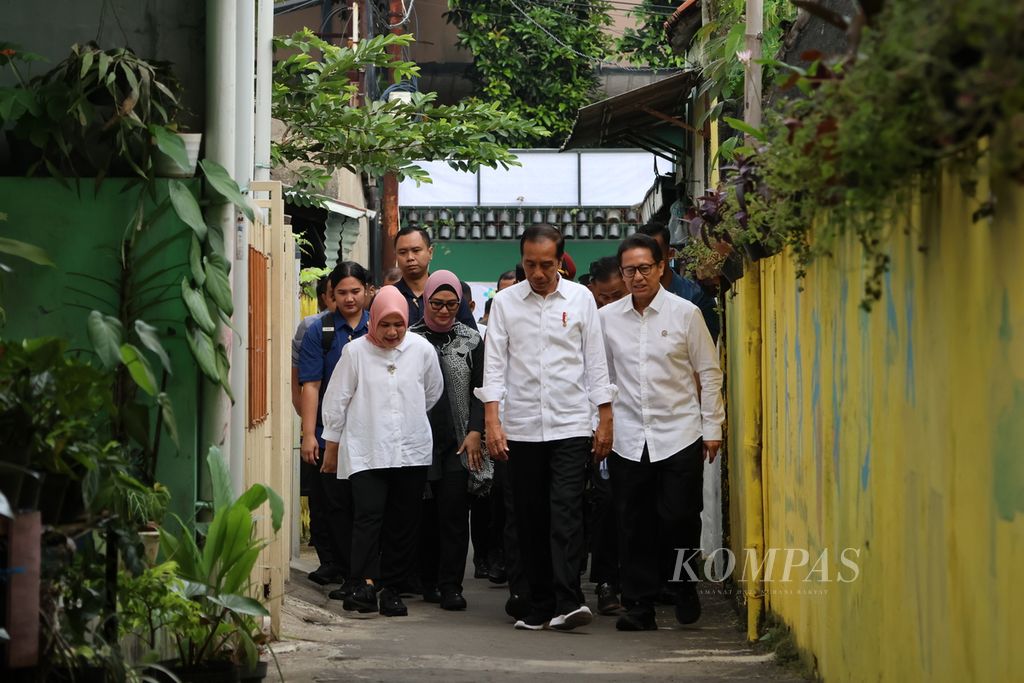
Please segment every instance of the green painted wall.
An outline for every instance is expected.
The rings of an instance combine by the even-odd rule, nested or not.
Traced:
[[[102,280],[112,281],[119,277],[120,242],[135,205],[138,189],[122,192],[129,181],[108,178],[96,192],[93,180],[84,181],[74,189],[63,188],[56,180],[0,177],[0,231],[3,236],[30,242],[45,249],[58,268],[43,267],[12,258],[4,259],[17,271],[3,275],[2,299],[8,318],[0,333],[5,340],[43,336],[68,337],[70,349],[92,356],[84,324],[92,308],[114,315],[115,290]],[[139,268],[137,281],[160,272],[149,284],[158,288],[145,293],[154,304],[140,317],[159,329],[174,372],[166,387],[176,409],[180,453],[166,435],[162,437],[156,478],[172,490],[172,510],[186,520],[192,519],[196,492],[197,418],[200,410],[199,372],[186,343],[182,323],[185,308],[180,299],[180,282],[187,269],[187,258],[190,230],[178,221],[172,212],[165,212],[145,234],[139,236],[137,254],[152,253]],[[156,198],[166,198],[167,181],[157,181]],[[155,372],[160,363],[151,357]]]
[[[446,269],[456,273],[463,281],[495,282],[501,273],[515,268],[520,259],[518,240],[447,240],[435,242],[434,256],[431,265],[432,270]],[[577,276],[588,271],[590,262],[607,255],[614,255],[620,240],[567,240],[566,251],[573,259],[577,268]]]

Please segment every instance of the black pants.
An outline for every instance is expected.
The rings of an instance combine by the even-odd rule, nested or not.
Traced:
[[[580,606],[579,585],[579,571],[583,557],[583,496],[587,462],[590,457],[591,439],[586,436],[546,442],[509,442],[509,470],[521,557],[529,588],[532,611],[531,618],[546,618],[576,610]]]
[[[610,479],[601,478],[600,465],[595,465],[592,472],[589,504],[590,550],[591,555],[590,580],[596,584],[607,583],[617,587],[619,583],[619,557],[618,553],[619,543],[619,527],[612,494]]]
[[[492,505],[491,493],[483,496],[468,495],[470,530],[473,552],[474,565],[479,565],[487,561],[493,551],[491,539],[491,509]]]
[[[422,515],[419,536],[420,577],[425,590],[436,585],[443,594],[450,592],[462,592],[469,541],[469,515],[468,472],[461,468],[446,473],[438,480],[429,482],[432,498],[422,501]]]
[[[492,510],[492,534],[500,534],[502,551],[507,575],[510,594],[525,597],[529,597],[529,588],[522,562],[515,517],[513,492],[508,473],[508,462],[494,461],[495,471],[491,494],[494,498],[495,506]],[[496,525],[500,520],[500,526]]]
[[[351,576],[355,578],[370,578],[383,587],[396,587],[408,579],[415,567],[417,535],[420,517],[422,494],[427,474],[427,466],[369,469],[353,474],[350,478],[353,503],[352,562]]]
[[[628,608],[651,612],[662,584],[659,557],[661,547],[673,547],[688,559],[695,574],[700,550],[701,513],[703,504],[703,440],[699,440],[666,459],[651,463],[646,445],[640,462],[630,461],[612,452],[609,464],[616,513],[621,527],[620,562],[622,597]],[[680,573],[680,582],[670,582],[669,586],[678,592],[695,588],[684,569]]]
[[[316,550],[321,565],[330,565],[338,567],[347,578],[351,569],[352,517],[352,502],[351,485],[348,480],[340,479],[334,474],[319,472],[319,467],[303,463],[303,467],[307,467],[313,470],[308,476],[309,490],[310,530],[311,544]]]

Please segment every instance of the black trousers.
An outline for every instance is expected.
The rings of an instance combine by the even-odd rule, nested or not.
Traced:
[[[508,472],[508,463],[503,461],[494,461],[495,471],[491,494],[494,499],[495,506],[492,510],[492,534],[500,534],[502,551],[507,575],[510,594],[529,597],[529,588],[522,562],[515,517],[513,494]]]
[[[590,580],[596,584],[607,583],[617,587],[619,583],[619,527],[612,494],[610,479],[602,478],[599,464],[592,467],[590,495],[588,510],[589,516],[591,561],[590,568]]]
[[[646,445],[640,463],[626,459],[612,452],[609,465],[616,512],[621,527],[620,562],[622,596],[625,604],[631,609],[653,612],[654,603],[662,584],[659,557],[661,548],[672,547],[688,559],[695,575],[700,549],[701,513],[703,505],[703,442],[699,440],[666,459],[651,463]],[[696,589],[684,570],[679,573],[681,581],[668,583],[677,592]]]
[[[347,578],[350,574],[351,564],[352,523],[353,519],[351,485],[348,480],[340,479],[334,474],[319,472],[319,467],[302,463],[302,466],[314,470],[308,473],[309,492],[308,499],[310,514],[310,541],[316,550],[321,565],[332,565],[338,567]]]
[[[470,531],[473,550],[473,557],[475,566],[488,561],[493,551],[491,532],[492,501],[491,492],[484,496],[468,495]]]
[[[579,571],[583,558],[583,497],[587,462],[591,455],[591,439],[586,436],[546,442],[509,442],[509,471],[521,557],[530,593],[532,617],[545,619],[577,609],[580,605],[579,586]]]
[[[427,466],[364,470],[350,476],[353,506],[352,559],[351,577],[356,578],[370,578],[383,587],[396,587],[407,580],[415,569],[418,530],[420,518],[422,495],[427,474]]]
[[[429,482],[433,497],[422,501],[422,515],[419,534],[419,548],[420,576],[425,590],[436,585],[443,594],[450,592],[462,592],[469,541],[469,515],[468,472],[460,468],[446,473],[438,480]]]

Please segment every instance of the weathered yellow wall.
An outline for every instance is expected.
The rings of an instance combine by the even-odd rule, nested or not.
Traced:
[[[782,255],[760,262],[763,333],[763,511],[766,548],[806,548],[813,564],[824,548],[830,550],[829,583],[800,582],[808,568],[795,569],[790,583],[767,582],[766,606],[791,626],[800,645],[814,656],[825,681],[1024,681],[1024,233],[1024,188],[1012,183],[997,187],[998,204],[995,218],[971,222],[978,203],[964,196],[957,179],[948,174],[922,194],[890,232],[892,263],[882,297],[869,314],[859,308],[864,287],[860,246],[852,239],[841,242],[833,258],[812,266],[800,292],[792,260]],[[740,361],[749,336],[741,311],[756,294],[742,280],[729,304],[729,383],[733,550],[740,552],[748,543],[743,527],[754,507],[744,497],[742,441],[750,436],[732,427],[738,412],[758,386],[743,380],[751,368]],[[860,576],[850,584],[833,582],[838,571],[848,579],[853,571],[838,565],[840,550],[858,548]],[[772,577],[780,579],[783,556],[778,557]],[[983,181],[977,195],[986,198],[990,190]]]

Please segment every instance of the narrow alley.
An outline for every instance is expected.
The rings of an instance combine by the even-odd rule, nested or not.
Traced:
[[[703,617],[695,626],[678,626],[669,607],[659,607],[657,632],[625,633],[615,631],[613,617],[596,616],[592,625],[574,632],[518,632],[502,611],[508,588],[480,579],[467,578],[464,592],[470,607],[464,612],[446,612],[415,597],[407,600],[410,614],[404,618],[387,618],[342,611],[340,602],[326,599],[327,590],[308,582],[303,571],[293,568],[282,619],[282,641],[274,647],[284,678],[290,682],[374,681],[515,682],[559,680],[564,681],[802,681],[796,670],[776,665],[774,654],[757,651],[745,642],[740,622],[725,596],[715,595],[705,582],[702,592]],[[594,585],[584,584],[584,589],[592,597]]]

